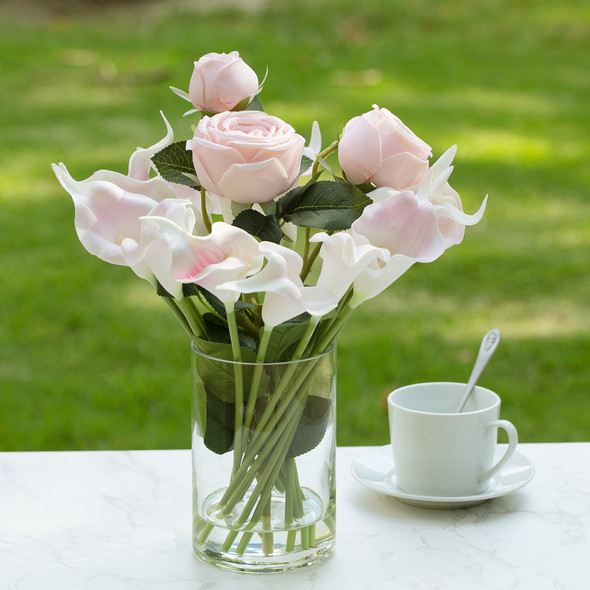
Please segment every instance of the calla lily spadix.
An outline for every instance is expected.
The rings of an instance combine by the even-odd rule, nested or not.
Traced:
[[[340,298],[327,289],[317,286],[304,286],[300,278],[303,261],[298,253],[286,247],[270,242],[262,241],[258,247],[268,262],[261,271],[251,277],[220,286],[229,290],[233,289],[238,293],[247,293],[264,292],[265,296],[262,308],[262,317],[265,325],[273,327],[305,312],[313,316],[320,317],[337,307]]]
[[[171,278],[181,283],[196,283],[215,295],[224,303],[236,302],[240,294],[234,290],[223,288],[224,283],[241,279],[254,274],[262,267],[263,257],[259,250],[259,244],[256,239],[242,229],[220,222],[213,223],[210,234],[203,236],[195,236],[166,217],[145,216],[140,219],[144,224],[160,233],[169,245],[172,259],[171,266]]]

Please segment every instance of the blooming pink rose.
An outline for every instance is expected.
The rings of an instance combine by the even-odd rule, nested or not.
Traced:
[[[345,126],[338,150],[339,162],[349,181],[355,185],[371,182],[377,187],[387,186],[399,190],[403,190],[420,182],[428,169],[428,159],[431,155],[431,148],[411,131],[401,120],[386,109],[380,109],[374,104],[374,110],[352,119]]]
[[[239,56],[237,50],[228,54],[209,53],[200,58],[194,65],[194,69],[189,86],[189,97],[194,106],[199,110],[211,113],[217,113],[232,109],[239,103],[245,99],[250,99],[258,93],[259,85],[257,75]]]
[[[187,142],[187,149],[192,150],[195,169],[201,185],[208,191],[236,202],[248,204],[267,202],[289,190],[298,180],[303,149],[305,140],[288,124],[276,117],[257,111],[227,111],[211,117],[204,116],[197,126],[193,139]]]

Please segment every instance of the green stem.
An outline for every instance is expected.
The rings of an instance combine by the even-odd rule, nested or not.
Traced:
[[[239,555],[243,555],[254,533],[250,532],[244,532],[235,552]]]
[[[190,298],[184,297],[179,302],[179,308],[181,309],[189,324],[193,333],[200,338],[204,337],[205,333],[204,323],[200,314],[194,305],[194,302],[191,306]]]
[[[271,326],[263,326],[262,333],[256,359],[256,365],[253,372],[248,398],[247,406],[244,419],[244,430],[247,431],[251,425],[258,393],[263,367],[265,357],[273,327]]]
[[[229,532],[222,547],[222,551],[227,552],[225,553],[229,552],[236,538],[239,533],[239,529],[233,529],[229,531]]]
[[[206,334],[205,322],[201,313],[194,301],[191,297],[185,297],[188,303],[188,306],[191,310],[202,331],[203,335],[207,335]]]
[[[297,368],[297,362],[291,362],[283,374],[260,419],[257,424],[256,431],[260,431],[264,429],[269,419],[272,415],[284,391],[291,382],[294,373]],[[318,316],[312,316],[306,330],[301,339],[292,357],[291,361],[297,361],[301,359],[320,319]]]
[[[268,464],[274,465],[276,460],[273,455],[289,438],[289,445],[301,416],[311,381],[305,382],[316,363],[306,363],[308,370],[300,373],[292,385],[292,393],[288,400],[284,399],[279,406],[276,413],[269,422],[269,427],[263,431],[257,431],[250,444],[241,466],[233,478],[219,504],[223,509],[223,514],[227,516],[243,496],[255,477],[259,476],[267,468]],[[300,399],[290,403],[296,393],[299,393]],[[293,428],[293,432],[290,436],[289,431]]]
[[[264,507],[261,516],[261,520],[264,532],[260,533],[262,544],[263,553],[266,555],[271,555],[274,551],[274,535],[271,529],[272,492],[272,485],[265,492],[261,500]]]
[[[209,234],[212,228],[211,222],[207,211],[206,194],[206,190],[203,188],[201,188],[201,212],[203,221],[206,229]]]
[[[321,249],[322,243],[318,241],[315,245],[309,257],[305,262],[300,273],[300,279],[304,282],[309,274],[318,256]],[[335,232],[331,231],[326,231],[327,235],[331,235]]]
[[[242,455],[242,430],[243,408],[244,399],[243,394],[243,382],[242,367],[241,363],[242,359],[237,325],[235,316],[234,303],[225,303],[225,305],[233,357],[235,394],[234,429],[234,445],[233,468],[233,473],[235,473],[239,467]]]
[[[189,323],[184,315],[178,306],[178,305],[174,299],[167,297],[162,297],[183,328],[188,335],[192,339],[195,335],[191,328]]]
[[[315,354],[320,354],[328,350],[333,344],[337,336],[346,324],[350,318],[355,309],[349,305],[346,306],[317,344],[315,348]]]
[[[323,244],[319,242],[315,244],[310,256],[306,260],[302,268],[300,275],[300,279],[304,282],[309,274],[317,257],[319,254],[322,245]]]
[[[251,336],[257,339],[259,336],[259,332],[256,326],[248,317],[244,312],[236,314],[237,321],[244,330]]]
[[[303,267],[307,267],[307,261],[309,256],[310,246],[311,228],[306,226],[305,230],[304,245],[304,250],[302,258],[303,260]]]
[[[268,495],[272,490],[273,482],[281,468],[287,453],[289,449],[303,411],[303,407],[301,404],[297,409],[297,418],[288,422],[281,431],[282,436],[280,440],[273,449],[268,461],[259,474],[258,482],[245,505],[239,518],[235,526],[240,527],[244,525],[257,502],[259,502],[253,514],[250,518],[249,527],[254,526],[258,522],[261,512],[265,505],[263,495]],[[234,506],[227,505],[225,512],[226,514],[229,507],[230,511]]]
[[[340,141],[336,140],[317,155],[313,165],[311,174],[312,178],[317,172],[319,165],[319,159],[325,159],[329,154],[333,152],[338,148],[339,142]]]

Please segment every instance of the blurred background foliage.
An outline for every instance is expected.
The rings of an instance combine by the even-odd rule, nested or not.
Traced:
[[[184,333],[148,285],[126,268],[111,266],[87,254],[75,237],[72,202],[51,174],[50,163],[64,161],[75,178],[84,179],[100,167],[125,172],[130,152],[158,141],[166,133],[159,111],[163,109],[180,139],[189,138],[194,120],[181,117],[188,105],[170,93],[169,85],[187,89],[193,62],[206,52],[236,50],[262,77],[269,72],[261,98],[267,111],[288,121],[308,139],[313,119],[319,121],[326,146],[346,121],[378,104],[391,110],[433,147],[435,159],[453,143],[459,146],[451,182],[462,197],[465,210],[472,213],[489,193],[488,211],[480,224],[467,230],[465,241],[430,265],[416,265],[387,292],[358,309],[338,345],[338,441],[340,445],[386,444],[388,435],[385,395],[397,386],[419,381],[466,381],[483,333],[496,326],[503,334],[501,346],[480,381],[503,397],[503,416],[517,424],[522,442],[590,440],[590,196],[590,69],[590,6],[586,0],[508,0],[428,2],[424,0],[296,0],[136,1],[0,0],[0,282],[0,450],[187,448],[190,443],[190,388],[189,349]]]

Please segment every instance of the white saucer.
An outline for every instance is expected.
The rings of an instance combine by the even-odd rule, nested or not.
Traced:
[[[491,478],[488,489],[476,495],[455,497],[442,497],[418,495],[409,493],[399,488],[396,481],[392,453],[390,445],[386,445],[371,450],[356,458],[351,467],[352,474],[359,482],[375,491],[392,496],[405,503],[420,507],[442,509],[452,509],[472,506],[510,493],[526,485],[534,477],[534,467],[530,460],[517,451],[503,468]],[[501,457],[505,450],[505,445],[499,445],[497,451],[497,460]]]

